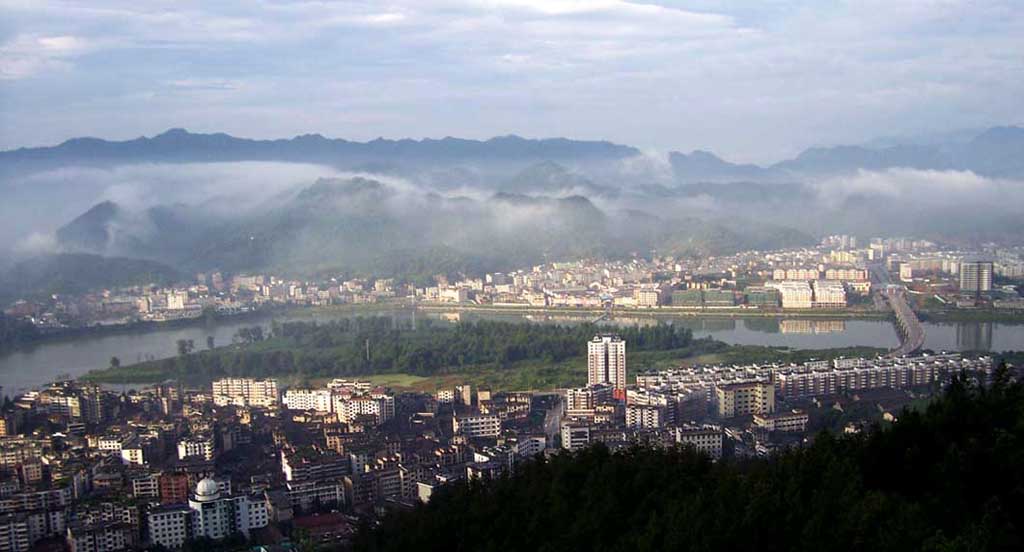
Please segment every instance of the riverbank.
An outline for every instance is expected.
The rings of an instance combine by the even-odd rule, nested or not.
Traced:
[[[990,309],[978,310],[959,309],[955,310],[932,311],[922,310],[918,312],[919,319],[924,322],[941,323],[950,323],[971,322],[1013,324],[1024,325],[1024,311],[1003,311]]]
[[[863,310],[823,309],[807,309],[773,310],[738,308],[726,309],[705,309],[701,310],[667,307],[605,310],[600,308],[542,307],[503,305],[479,305],[459,303],[417,303],[414,308],[427,312],[457,312],[523,315],[568,315],[591,316],[595,319],[601,318],[611,312],[612,319],[619,317],[664,318],[779,318],[880,320],[892,320],[892,312],[884,312]]]
[[[343,313],[372,313],[390,312],[410,308],[407,303],[383,303],[336,305],[328,307],[283,306],[271,306],[234,314],[205,314],[199,317],[157,321],[136,321],[131,323],[87,326],[42,330],[38,337],[30,341],[0,349],[0,355],[29,350],[40,345],[73,341],[84,338],[124,335],[143,334],[156,331],[209,326],[256,320],[263,320],[278,317],[298,318],[307,316],[314,317],[318,314]]]

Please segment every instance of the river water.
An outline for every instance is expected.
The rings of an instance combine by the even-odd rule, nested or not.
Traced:
[[[152,329],[139,332],[84,336],[63,340],[45,342],[30,348],[0,356],[0,393],[12,394],[41,386],[61,376],[77,377],[91,370],[108,366],[111,358],[117,356],[123,364],[176,355],[178,339],[193,340],[197,350],[205,348],[208,336],[212,336],[216,346],[229,344],[239,328],[257,325],[269,326],[271,319],[221,320],[209,325]],[[716,339],[733,344],[784,346],[803,349],[822,349],[838,347],[865,346],[894,348],[899,342],[891,322],[875,320],[818,320],[762,318],[718,318],[668,317],[661,319],[690,328],[696,337],[712,336]],[[1024,325],[981,322],[948,324],[925,323],[926,348],[937,350],[962,350],[999,351],[1024,349]],[[482,318],[543,323],[580,323],[593,317],[584,316],[417,312],[403,310],[378,313],[404,320],[469,320]],[[279,316],[278,320],[300,319],[320,321],[369,314],[365,313],[336,312]],[[627,325],[656,323],[652,318],[619,316],[609,323]]]

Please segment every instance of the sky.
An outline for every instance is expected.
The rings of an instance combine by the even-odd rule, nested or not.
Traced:
[[[256,138],[276,138],[308,133],[351,139],[445,137],[486,138],[499,135],[604,139],[655,151],[706,149],[733,160],[766,163],[789,157],[808,147],[865,142],[881,136],[910,136],[1024,122],[1024,3],[1019,0],[806,0],[703,0],[691,2],[654,2],[547,0],[272,1],[0,0],[0,149],[55,144],[76,135],[128,139],[176,127]]]

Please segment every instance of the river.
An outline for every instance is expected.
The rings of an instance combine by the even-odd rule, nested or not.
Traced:
[[[206,348],[207,336],[212,336],[216,345],[227,345],[240,328],[258,324],[269,326],[271,318],[219,320],[209,325],[159,328],[136,332],[85,336],[44,342],[30,348],[0,356],[0,385],[3,393],[11,395],[41,386],[62,376],[78,377],[93,369],[106,367],[115,355],[124,364],[155,358],[164,358],[176,355],[178,339],[193,340],[196,350]],[[808,349],[860,346],[894,348],[899,342],[891,322],[878,320],[820,320],[764,318],[718,318],[670,317],[664,319],[691,329],[696,337],[710,336],[730,344],[766,345]],[[967,322],[951,324],[926,323],[926,348],[937,350],[967,350],[998,351],[1024,349],[1024,325],[983,322]],[[544,323],[580,323],[594,317],[585,315],[537,315],[525,316],[517,314],[413,312],[402,310],[376,313],[403,319],[468,320],[483,318]],[[368,316],[366,312],[306,313],[278,316],[278,320],[303,319],[325,320],[355,316]],[[618,316],[610,324],[656,324],[653,318]]]

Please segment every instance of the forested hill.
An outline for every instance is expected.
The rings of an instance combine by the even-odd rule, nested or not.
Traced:
[[[430,504],[386,518],[376,530],[362,529],[356,543],[357,551],[501,551],[626,550],[635,551],[702,550],[815,551],[1024,550],[1024,390],[1020,384],[996,384],[987,391],[956,383],[923,413],[904,413],[891,429],[871,432],[869,436],[838,438],[822,433],[811,446],[767,460],[725,461],[716,465],[690,450],[631,450],[614,454],[601,447],[524,464],[513,478],[445,487],[434,493]]]

